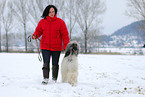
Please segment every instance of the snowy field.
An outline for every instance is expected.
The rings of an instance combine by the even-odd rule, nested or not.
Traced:
[[[91,51],[93,52],[106,52],[119,53],[129,55],[145,55],[145,48],[139,47],[135,47],[137,48],[97,48],[96,50],[96,48]]]
[[[79,70],[78,85],[74,87],[73,87],[67,83],[61,83],[61,75],[59,70],[59,73],[58,79],[57,83],[53,83],[50,76],[50,80],[48,85],[43,85],[41,84],[42,78],[42,62],[38,62],[38,56],[37,54],[33,54],[5,53],[0,53],[0,97],[145,97],[145,56],[137,56],[129,55],[85,55],[81,54],[78,56],[79,64]],[[64,54],[61,54],[60,60],[60,64],[64,55]]]

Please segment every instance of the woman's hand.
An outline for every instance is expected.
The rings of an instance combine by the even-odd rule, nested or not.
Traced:
[[[32,39],[36,39],[38,37],[36,35],[32,35]]]

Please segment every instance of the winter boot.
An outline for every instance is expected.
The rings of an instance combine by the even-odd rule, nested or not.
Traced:
[[[56,83],[58,75],[59,65],[53,65],[52,68],[52,81],[53,79]]]
[[[48,84],[48,80],[50,79],[46,78],[44,80],[43,78],[42,84],[44,84],[44,85]]]
[[[43,75],[44,81],[41,82],[44,83],[42,82],[46,83],[44,82],[48,83],[49,76],[50,68],[50,67],[48,63],[44,63],[43,66],[42,71],[43,69]]]

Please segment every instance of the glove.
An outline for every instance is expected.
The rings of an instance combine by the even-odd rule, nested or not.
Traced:
[[[36,39],[38,37],[36,35],[32,35],[32,39]]]

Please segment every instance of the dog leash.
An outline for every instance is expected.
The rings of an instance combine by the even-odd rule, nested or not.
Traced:
[[[42,62],[42,58],[40,52],[38,44],[37,39],[35,39],[37,48],[38,54],[38,59],[41,63]],[[29,35],[28,38],[28,42],[31,42],[31,35]]]
[[[37,47],[38,55],[38,59],[41,63],[42,61],[42,57],[41,57],[39,48],[38,44],[37,39],[35,39]],[[46,45],[46,46],[55,50],[57,49],[55,48],[54,48],[44,43],[38,38],[38,39],[41,43]],[[31,42],[31,35],[29,35],[28,38],[28,42]]]
[[[38,44],[37,39],[35,39],[37,46],[38,55],[38,59],[41,63],[42,61],[42,57],[41,57],[39,48]]]

